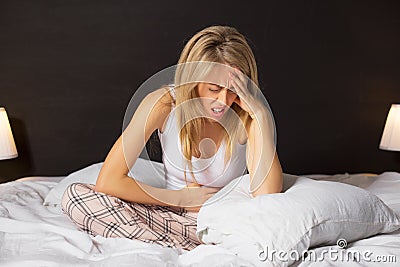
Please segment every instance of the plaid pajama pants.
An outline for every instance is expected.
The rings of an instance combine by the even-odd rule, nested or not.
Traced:
[[[112,196],[99,192],[94,191],[94,185],[80,183],[76,183],[69,186],[66,190],[62,198],[62,209],[77,226],[82,230],[92,235],[101,235],[105,237],[123,237],[161,245],[165,247],[179,248],[191,250],[201,243],[196,236],[197,218],[197,212],[191,212],[187,211],[183,208],[172,208],[172,207],[128,202]]]

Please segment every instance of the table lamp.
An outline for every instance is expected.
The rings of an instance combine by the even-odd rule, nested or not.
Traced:
[[[5,108],[4,107],[0,107],[0,160],[2,160],[14,158],[18,156],[17,150],[15,144],[10,125]]]
[[[381,149],[395,151],[400,151],[400,104],[392,104],[390,109],[388,115],[383,133],[380,144],[379,148]]]

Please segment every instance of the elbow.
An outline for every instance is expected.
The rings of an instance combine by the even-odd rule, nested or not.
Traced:
[[[100,183],[98,180],[95,185],[94,190],[97,192],[105,193],[104,190],[106,188],[104,184],[105,183]]]
[[[275,187],[268,190],[266,190],[266,194],[272,194],[281,193],[282,191],[282,185],[277,185],[279,186],[275,186]]]
[[[262,184],[258,189],[250,193],[254,197],[262,195],[271,194],[281,193],[283,189],[283,185],[282,174],[278,177],[281,179],[277,179],[273,182],[267,183]]]
[[[97,192],[116,197],[121,198],[124,194],[124,192],[126,192],[128,184],[127,185],[126,180],[124,176],[120,176],[99,174],[94,189]],[[128,178],[130,179],[128,180],[134,180],[132,179]]]
[[[111,188],[110,181],[104,177],[100,175],[99,175],[96,182],[94,189],[97,193],[98,192],[110,195],[111,193]]]
[[[251,193],[252,197],[256,197],[262,195],[272,194],[281,193],[282,191],[282,186],[276,186],[278,187],[268,188],[261,188]]]

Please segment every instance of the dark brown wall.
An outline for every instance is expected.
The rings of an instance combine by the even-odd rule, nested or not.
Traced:
[[[115,1],[5,0],[0,2],[0,106],[5,106],[10,118],[19,154],[19,158],[0,162],[0,182],[31,175],[64,175],[93,163],[103,161],[112,145],[121,133],[124,111],[136,89],[149,77],[164,68],[175,64],[185,41],[202,28],[215,24],[232,25],[248,37],[257,57],[262,88],[274,113],[278,136],[278,152],[285,172],[299,174],[308,173],[379,172],[390,170],[400,171],[400,153],[379,150],[378,147],[390,103],[400,103],[400,11],[398,1],[261,1],[253,3],[249,1],[159,1]]]

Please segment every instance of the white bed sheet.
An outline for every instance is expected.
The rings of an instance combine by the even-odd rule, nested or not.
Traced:
[[[161,246],[123,238],[104,238],[100,236],[92,237],[78,230],[75,226],[61,211],[59,207],[50,207],[41,205],[47,194],[63,177],[29,177],[0,185],[0,266],[143,266],[253,266],[250,262],[240,258],[228,250],[217,245],[200,245],[191,251],[161,247]],[[362,175],[343,174],[331,176],[311,176],[315,178],[338,181],[362,187],[374,193],[400,216],[400,173],[394,172],[387,172],[374,177]],[[348,244],[347,249],[362,252],[368,250],[372,252],[371,260],[378,256],[395,256],[396,263],[385,263],[384,266],[397,266],[400,261],[400,230],[392,233],[379,235]],[[336,261],[325,254],[323,262],[317,260],[297,262],[294,266],[347,266],[382,266],[382,262],[368,262],[362,259],[358,262],[352,261]],[[317,247],[309,250],[321,258],[321,254],[336,246]]]

